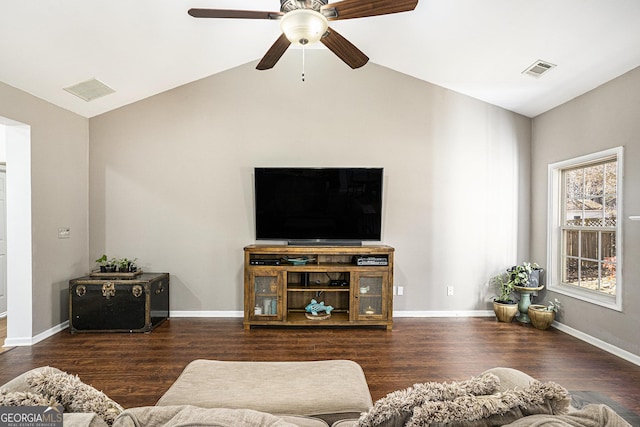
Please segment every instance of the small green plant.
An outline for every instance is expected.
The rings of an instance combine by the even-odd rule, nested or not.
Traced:
[[[497,302],[506,303],[514,303],[512,296],[514,289],[512,282],[508,279],[508,275],[504,274],[499,274],[493,278],[493,282],[498,289],[499,295],[493,299]]]
[[[114,258],[108,259],[107,255],[103,254],[100,258],[98,258],[95,262],[99,264],[101,273],[102,272],[111,272],[115,271],[116,265],[115,261],[117,260]]]
[[[552,311],[556,313],[558,312],[561,307],[561,305],[560,301],[556,298],[554,298],[554,301],[548,301],[549,303],[546,308],[546,311]]]
[[[126,258],[121,258],[116,260],[115,264],[117,264],[120,272],[126,272],[130,271],[132,265],[134,265],[134,264],[137,259],[137,258],[130,260]]]

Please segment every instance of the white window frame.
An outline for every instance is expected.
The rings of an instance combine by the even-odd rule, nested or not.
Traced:
[[[623,206],[623,148],[621,146],[554,163],[548,165],[548,207],[547,230],[548,239],[547,262],[547,286],[549,290],[617,311],[622,311],[622,296],[623,292],[622,271],[622,252],[623,244],[622,240]],[[562,178],[562,171],[567,169],[586,166],[591,164],[606,161],[614,158],[617,160],[617,210],[616,233],[616,295],[614,296],[562,283],[563,253],[561,231],[564,193]]]

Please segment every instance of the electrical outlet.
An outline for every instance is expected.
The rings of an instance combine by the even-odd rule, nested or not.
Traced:
[[[447,289],[447,296],[453,296],[454,294],[454,287],[452,286],[448,286]]]
[[[68,227],[59,227],[58,230],[58,239],[68,239],[70,236],[70,228]]]
[[[397,295],[402,296],[404,292],[404,287],[402,286],[398,286],[397,289]]]

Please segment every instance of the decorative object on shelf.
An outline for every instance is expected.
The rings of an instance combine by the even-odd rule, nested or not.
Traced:
[[[263,302],[263,314],[268,315],[273,314],[271,310],[272,308],[272,300],[269,298],[265,298]]]
[[[284,257],[283,259],[284,261],[294,265],[305,265],[309,262],[315,261],[315,258],[306,257],[306,256],[304,257],[292,258]]]
[[[309,313],[305,313],[305,317],[310,320],[326,320],[330,318],[332,314],[328,313],[318,314],[314,316],[313,314]]]
[[[255,306],[254,309],[254,314],[257,315],[262,315],[262,307],[258,306]]]
[[[497,319],[500,322],[511,323],[518,312],[518,306],[515,300],[512,298],[514,289],[513,285],[506,274],[502,273],[492,278],[491,281],[498,290],[499,295],[493,298],[493,309]]]
[[[312,299],[310,303],[305,307],[305,311],[313,316],[317,316],[319,312],[325,312],[326,314],[330,314],[333,309],[333,307],[329,305],[325,307],[324,301],[318,303],[315,299]]]
[[[555,318],[555,315],[561,307],[561,304],[558,299],[554,299],[554,301],[549,301],[549,305],[546,306],[541,304],[531,304],[528,308],[528,313],[532,326],[538,329],[544,330],[550,327]]]
[[[367,287],[360,287],[360,292],[361,294],[365,294],[369,292],[370,290],[370,286],[365,286]]]
[[[367,306],[369,307],[365,310],[365,314],[368,315],[373,315],[375,314],[375,310],[370,306]]]

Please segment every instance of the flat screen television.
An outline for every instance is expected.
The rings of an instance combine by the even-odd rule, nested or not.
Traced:
[[[350,244],[365,241],[381,241],[383,168],[303,168],[281,167],[257,167],[255,171],[255,219],[257,240],[285,240],[291,244],[300,243],[308,244],[312,242],[333,244],[344,243]]]

